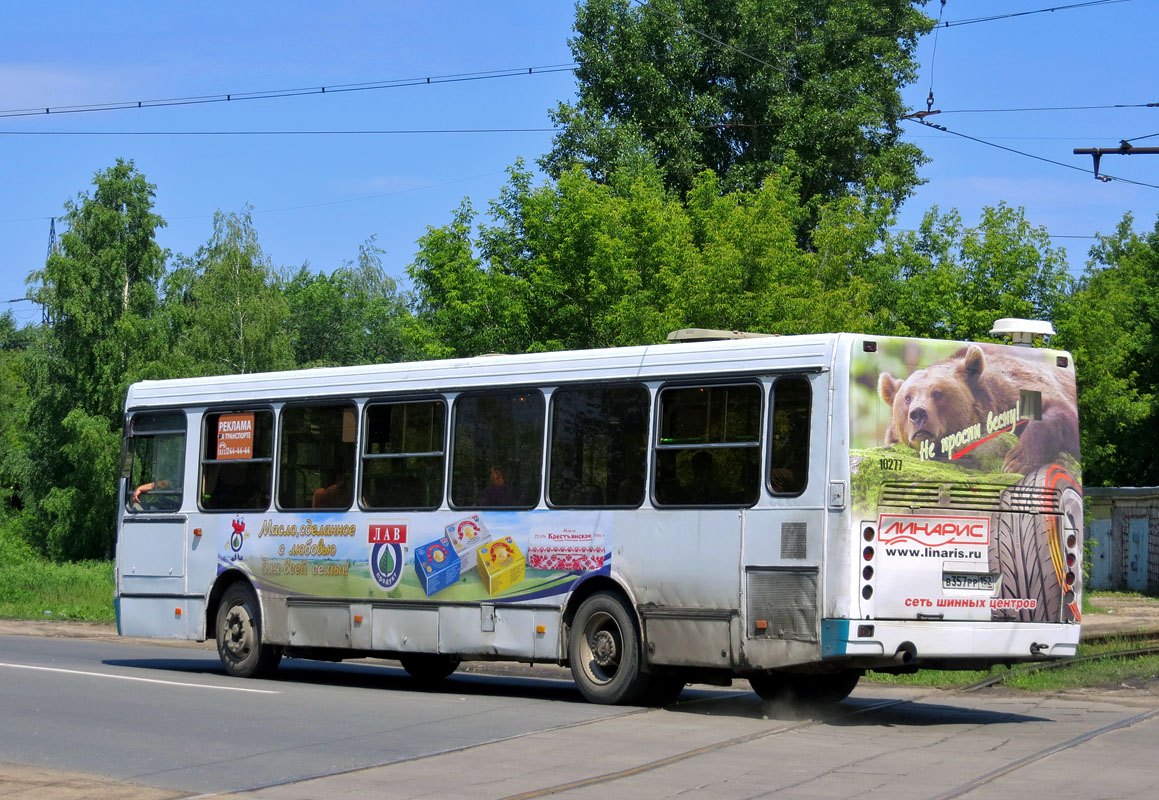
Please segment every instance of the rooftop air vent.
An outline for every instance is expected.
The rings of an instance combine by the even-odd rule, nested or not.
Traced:
[[[686,328],[670,332],[666,338],[671,342],[694,342],[733,339],[764,338],[777,335],[771,334],[751,332],[707,329],[701,328]]]
[[[1021,346],[1033,346],[1034,336],[1051,336],[1055,334],[1055,330],[1049,321],[1014,318],[1004,318],[996,320],[989,335],[1010,337],[1013,344]]]

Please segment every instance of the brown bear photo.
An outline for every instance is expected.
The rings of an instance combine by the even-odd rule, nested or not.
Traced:
[[[893,409],[885,438],[886,445],[898,443],[930,452],[934,458],[947,459],[942,447],[943,439],[972,429],[988,436],[987,418],[1002,414],[1019,436],[1018,442],[1005,456],[1003,471],[1026,474],[1066,453],[1078,461],[1079,450],[1076,391],[1073,372],[1044,361],[1040,351],[1027,350],[1027,356],[1013,354],[1007,346],[970,344],[944,360],[914,372],[903,381],[883,371],[878,378],[878,395]],[[1041,393],[1041,414],[1027,420],[1025,408],[1020,421],[1009,412],[1019,405],[1022,390]]]

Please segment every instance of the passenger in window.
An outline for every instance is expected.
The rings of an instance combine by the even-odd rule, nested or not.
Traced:
[[[699,450],[691,457],[691,482],[687,488],[698,498],[709,494],[713,475],[713,457],[707,450]]]
[[[141,505],[141,495],[146,494],[155,490],[165,490],[170,488],[170,482],[164,479],[161,479],[156,481],[148,482],[139,486],[132,492],[131,499],[134,504]]]
[[[158,495],[142,499],[142,495],[174,489],[179,489],[175,481],[167,479],[160,479],[139,485],[131,494],[131,507],[135,510],[140,511],[148,509],[153,510],[171,510],[177,508],[180,503],[180,495],[174,496],[170,494]]]
[[[490,470],[490,484],[481,492],[476,505],[488,507],[495,507],[510,506],[514,504],[514,494],[511,487],[506,481],[502,469],[497,466],[492,466]]]
[[[773,458],[774,462],[769,474],[770,484],[776,493],[796,493],[802,491],[805,485],[807,465],[807,439],[806,432],[800,425],[793,425],[786,436],[780,438],[774,442]]]
[[[349,505],[349,486],[350,477],[346,472],[331,471],[325,475],[323,481],[324,485],[313,493],[312,508],[344,508]]]

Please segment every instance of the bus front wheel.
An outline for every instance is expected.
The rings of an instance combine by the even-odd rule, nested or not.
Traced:
[[[647,688],[647,677],[641,673],[640,642],[633,616],[619,596],[600,591],[585,600],[580,606],[572,623],[568,646],[569,661],[574,680],[584,697],[591,702],[606,704],[630,703],[636,701]]]
[[[247,583],[235,583],[228,588],[222,597],[217,614],[216,637],[219,656],[227,672],[236,677],[262,677],[273,673],[281,660],[282,654],[280,649],[262,643],[262,627],[259,606],[256,595]]]

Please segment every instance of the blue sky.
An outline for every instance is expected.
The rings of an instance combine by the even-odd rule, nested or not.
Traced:
[[[389,273],[402,277],[427,226],[444,224],[466,195],[480,211],[497,195],[508,166],[521,156],[530,164],[551,146],[551,132],[329,136],[147,136],[139,132],[548,128],[548,109],[575,96],[574,77],[563,72],[284,98],[85,113],[0,118],[0,312],[10,307],[22,322],[40,319],[35,305],[4,302],[24,295],[27,273],[43,265],[51,217],[61,215],[65,201],[90,188],[92,176],[121,158],[132,159],[157,188],[156,211],[169,222],[158,241],[175,254],[192,254],[210,235],[214,210],[237,211],[250,204],[264,250],[276,265],[329,270],[356,256],[360,243],[375,235]],[[60,2],[50,14],[36,4],[9,4],[0,33],[0,111],[363,83],[570,64],[572,2],[518,0],[503,3],[425,2],[237,3],[211,0],[188,4]],[[967,224],[975,224],[981,207],[1002,202],[1025,207],[1030,222],[1047,228],[1068,252],[1073,271],[1081,272],[1091,240],[1091,234],[1111,231],[1126,211],[1134,212],[1137,228],[1151,228],[1159,211],[1159,188],[1093,180],[1090,157],[1071,155],[1073,147],[1116,146],[1119,140],[1159,133],[1159,108],[1007,113],[948,113],[961,110],[1158,103],[1156,45],[1159,0],[1127,1],[943,28],[919,45],[921,76],[904,93],[913,109],[924,109],[932,79],[938,123],[959,132],[1076,167],[1049,164],[912,124],[906,133],[932,160],[921,172],[927,183],[903,206],[896,226],[912,229],[931,205],[959,210]],[[947,0],[942,19],[953,21],[1046,8],[1059,0]],[[1159,156],[1104,156],[1103,172],[1159,186]],[[1159,136],[1135,144],[1159,145]],[[936,0],[925,11],[938,15]]]

